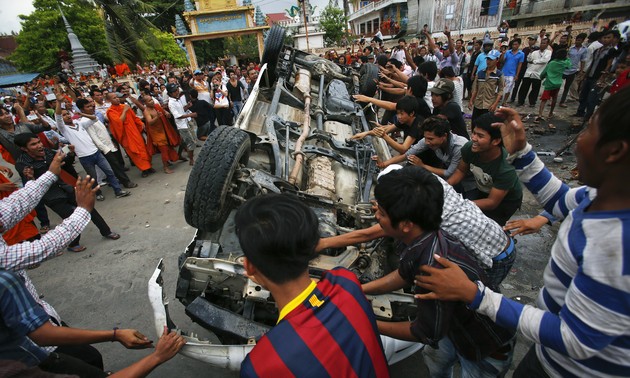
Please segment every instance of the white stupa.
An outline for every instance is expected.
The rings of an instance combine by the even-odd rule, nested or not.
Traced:
[[[71,46],[71,50],[73,71],[76,73],[88,73],[97,71],[101,68],[96,61],[92,59],[79,40],[77,36],[73,31],[62,10],[59,8],[66,28]]]

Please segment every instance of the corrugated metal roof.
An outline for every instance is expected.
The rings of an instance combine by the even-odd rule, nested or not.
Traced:
[[[0,76],[0,87],[8,87],[17,85],[29,82],[36,78],[40,73],[20,73],[22,74],[17,74],[2,76]]]

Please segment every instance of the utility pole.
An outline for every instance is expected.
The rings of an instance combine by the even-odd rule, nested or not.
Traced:
[[[309,5],[308,0],[301,0],[303,14],[302,16],[304,21],[305,33],[306,44],[307,48],[307,52],[310,52],[309,40],[308,31],[308,20],[307,16],[306,7]]]

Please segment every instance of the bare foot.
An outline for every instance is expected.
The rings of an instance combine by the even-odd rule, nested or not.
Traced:
[[[553,113],[549,113],[548,118],[549,119],[553,118],[554,114]]]
[[[194,165],[194,159],[189,159],[189,165],[192,166]]]
[[[170,174],[174,173],[174,171],[167,167],[163,167],[165,168],[163,170],[165,174]]]

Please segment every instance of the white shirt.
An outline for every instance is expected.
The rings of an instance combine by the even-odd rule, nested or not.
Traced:
[[[430,89],[434,87],[435,83],[435,81],[428,81],[427,86],[427,90],[425,94],[424,99],[427,104],[432,112],[433,112],[433,106]]]
[[[402,63],[406,63],[406,55],[404,49],[399,48],[397,47],[393,52],[392,50],[391,58],[396,59]]]
[[[87,131],[91,138],[94,143],[100,151],[104,154],[117,151],[117,149],[112,141],[106,128],[103,123],[98,120],[92,120],[86,117],[81,117],[77,122]]]
[[[529,62],[524,77],[529,78],[540,79],[540,75],[551,58],[552,52],[550,48],[546,48],[544,51],[538,50],[530,53],[527,58]]]
[[[182,104],[179,100],[169,96],[168,105],[169,109],[175,121],[176,126],[178,130],[183,129],[188,129],[188,123],[187,118],[179,118],[186,114],[184,108]]]
[[[90,156],[99,152],[99,150],[92,140],[86,129],[76,120],[74,120],[72,125],[66,125],[63,120],[63,118],[60,114],[56,114],[55,117],[59,131],[68,139],[75,148],[75,152],[79,158]]]

